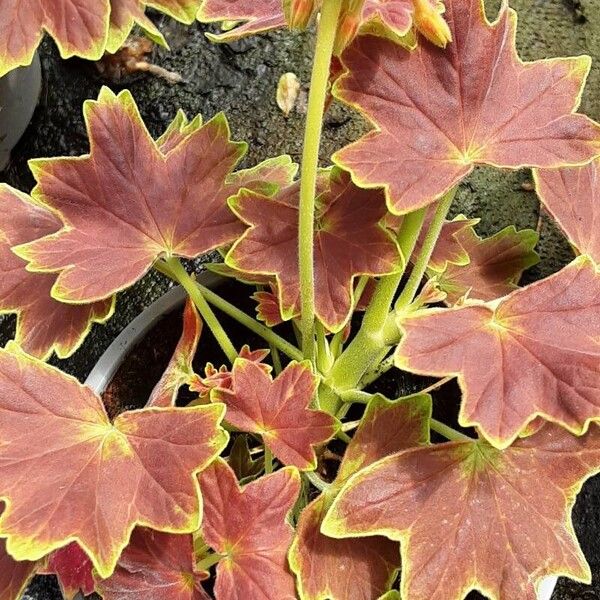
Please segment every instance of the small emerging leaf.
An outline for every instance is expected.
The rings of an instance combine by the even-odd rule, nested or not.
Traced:
[[[589,57],[563,58],[524,63],[518,58],[515,47],[516,14],[504,3],[498,20],[492,24],[486,21],[482,0],[446,0],[446,14],[453,41],[445,50],[426,43],[410,53],[392,41],[366,36],[359,37],[341,56],[346,72],[334,85],[334,96],[361,111],[377,129],[333,155],[334,162],[351,171],[355,182],[362,187],[385,187],[390,211],[403,214],[432,203],[452,188],[479,163],[514,169],[525,166],[556,167],[585,163],[600,154],[600,126],[582,114],[575,114],[590,65]],[[406,141],[401,152],[397,151],[399,139]]]
[[[477,426],[485,438],[498,447],[504,448],[511,444],[525,427],[538,415],[562,425],[575,434],[583,434],[587,429],[590,421],[598,418],[600,399],[600,276],[587,258],[581,257],[555,275],[512,293],[492,305],[476,304],[459,308],[419,311],[404,318],[400,324],[405,333],[397,350],[396,361],[400,368],[416,373],[442,377],[455,374],[464,394],[458,421],[463,426]]]
[[[167,600],[210,600],[210,597],[202,587],[201,582],[208,578],[208,573],[196,571],[192,535],[177,535],[156,532],[146,528],[135,528],[130,543],[123,553],[114,574],[109,579],[97,580],[96,588],[104,600]]]
[[[571,242],[580,253],[589,255],[596,264],[600,264],[600,158],[586,166],[554,170],[536,170],[534,174],[538,194],[544,206],[559,224]]]
[[[248,443],[248,437],[243,434],[239,434],[235,439],[230,452],[228,460],[229,465],[235,473],[236,477],[239,481],[249,478],[258,476],[264,470],[264,458],[254,460],[251,455]]]
[[[545,576],[562,575],[587,583],[591,582],[591,573],[576,538],[571,521],[571,511],[583,482],[600,469],[600,429],[594,425],[585,437],[578,438],[550,423],[534,436],[518,440],[510,449],[498,450],[483,441],[445,443],[401,452],[380,460],[351,478],[335,501],[323,524],[324,534],[341,538],[380,535],[402,542],[402,597],[417,600],[462,600],[470,590],[479,590],[491,600],[514,598],[536,600],[536,587]]]
[[[226,420],[242,431],[260,434],[264,442],[283,464],[295,466],[303,470],[315,469],[316,458],[313,446],[324,443],[332,437],[336,429],[335,419],[327,413],[307,408],[315,397],[317,382],[308,363],[291,362],[275,380],[258,363],[238,357],[233,366],[231,390],[216,388],[211,395],[212,400],[224,403],[227,407]]]
[[[217,600],[249,599],[260,598],[266,600],[296,600],[294,580],[287,566],[287,552],[292,540],[293,531],[286,518],[297,500],[300,489],[300,477],[296,468],[288,467],[250,483],[241,489],[231,469],[220,457],[199,477],[205,503],[202,530],[205,541],[218,553],[224,555],[217,567],[215,594]]]
[[[7,551],[17,559],[34,561],[72,542],[77,542],[91,559],[100,576],[109,577],[136,523],[171,532],[192,532],[199,526],[201,510],[199,491],[195,477],[226,445],[228,436],[219,426],[224,414],[223,405],[201,406],[190,408],[155,408],[123,413],[111,424],[100,399],[94,392],[56,369],[26,355],[11,345],[10,350],[0,350],[0,499],[6,502],[6,508],[0,518],[0,532],[6,539]]]

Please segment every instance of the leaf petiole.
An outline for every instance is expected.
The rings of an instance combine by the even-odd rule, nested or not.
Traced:
[[[211,553],[206,556],[197,562],[196,568],[198,572],[207,571],[213,566],[217,564],[222,558],[225,558],[225,555],[215,553]]]
[[[315,341],[315,301],[314,278],[314,227],[315,201],[320,143],[323,125],[323,117],[329,80],[330,66],[337,29],[337,25],[343,0],[329,0],[323,4],[319,22],[308,104],[301,170],[301,180],[299,226],[299,257],[302,334],[304,357],[314,363],[316,354]]]
[[[439,421],[435,419],[430,419],[430,429],[441,435],[451,441],[457,441],[461,442],[468,441],[475,441],[474,439],[462,433]]]
[[[271,451],[268,446],[264,443],[264,466],[265,474],[269,474],[273,472],[273,456]]]
[[[247,314],[208,288],[196,282],[195,283],[207,302],[223,312],[276,347],[290,358],[294,360],[301,361],[303,358],[302,352],[296,347],[270,329]],[[154,266],[157,270],[173,280],[178,281],[165,261],[158,260]]]

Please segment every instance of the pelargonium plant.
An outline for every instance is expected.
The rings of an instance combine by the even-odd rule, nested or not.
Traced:
[[[587,583],[592,578],[571,524],[571,510],[583,482],[600,468],[600,227],[600,126],[576,111],[590,64],[588,56],[521,62],[515,48],[516,14],[504,4],[496,21],[488,22],[481,0],[446,0],[445,7],[424,0],[204,1],[200,13],[204,20],[242,23],[221,40],[286,25],[305,26],[314,12],[320,12],[301,170],[285,155],[239,170],[247,145],[233,141],[225,115],[189,121],[181,111],[161,138],[150,137],[129,91],[115,95],[106,88],[84,107],[91,149],[88,156],[33,160],[30,166],[37,183],[30,195],[2,185],[0,309],[18,314],[15,339],[0,351],[0,599],[17,599],[34,573],[56,573],[67,598],[95,590],[105,598],[360,600],[382,598],[461,600],[473,589],[494,600],[533,600],[544,577],[562,575]],[[75,352],[93,322],[105,322],[113,312],[115,295],[134,284],[153,268],[182,285],[188,294],[180,343],[144,409],[124,412],[110,420],[99,395],[43,361]],[[476,234],[477,219],[447,218],[458,185],[478,164],[513,170],[531,166],[541,202],[567,235],[578,255],[572,263],[546,279],[519,288],[522,272],[536,262],[537,233],[510,227],[487,239]],[[332,156],[334,166],[318,165],[322,118],[330,94],[371,121],[373,130]],[[195,278],[182,262],[213,250],[225,258],[212,269],[243,282],[257,303],[257,320]],[[433,383],[409,397],[387,398],[373,391],[378,379],[393,369],[433,377]],[[462,394],[457,425],[432,419],[432,394],[456,377]],[[204,327],[209,328],[229,363],[196,372],[192,363]],[[236,347],[219,319],[224,313],[264,339],[264,347]],[[175,403],[184,385],[195,394],[188,407]],[[323,460],[337,456],[336,469],[323,469]],[[45,16],[43,0],[34,3]]]

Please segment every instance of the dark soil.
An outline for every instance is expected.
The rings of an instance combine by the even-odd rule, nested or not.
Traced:
[[[182,74],[187,83],[174,86],[146,75],[135,75],[119,82],[103,82],[94,65],[78,60],[62,61],[52,43],[45,39],[40,50],[46,87],[32,123],[13,155],[9,168],[0,175],[0,180],[28,192],[33,184],[26,162],[35,157],[79,155],[89,150],[81,113],[82,101],[96,97],[101,86],[108,83],[115,91],[129,87],[152,134],[159,135],[181,107],[190,117],[202,112],[206,120],[222,109],[227,113],[235,136],[251,143],[246,165],[251,165],[265,158],[287,152],[297,159],[301,149],[303,113],[296,110],[287,120],[278,109],[274,100],[277,81],[282,72],[294,71],[306,88],[313,34],[279,32],[230,45],[214,46],[205,39],[203,26],[182,27],[163,17],[156,20],[170,42],[171,51],[157,50],[153,58],[157,64]],[[595,61],[582,102],[582,111],[600,120],[600,0],[511,0],[510,4],[519,12],[518,47],[524,59],[531,60],[563,55],[591,54]],[[509,173],[479,168],[461,187],[453,212],[483,218],[478,230],[487,236],[510,224],[535,228],[539,217],[539,202],[526,184],[532,179],[527,170]],[[68,361],[52,361],[83,380],[114,337],[142,310],[169,288],[169,281],[154,272],[118,298],[116,315],[105,327],[96,326],[78,353]],[[561,579],[554,600],[600,600],[600,477],[586,483],[573,512],[577,533],[594,575],[594,583],[587,587]],[[556,228],[543,216],[539,251],[543,260],[527,274],[527,281],[549,275],[571,260],[570,248]],[[358,136],[366,127],[361,119],[335,104],[327,117],[322,154],[324,165],[332,152]],[[27,600],[54,600],[60,597],[51,578],[37,578],[26,596]],[[415,380],[402,376],[388,383],[390,396],[415,390]],[[145,370],[154,363],[157,374],[169,355],[165,336],[163,353],[144,357]],[[5,343],[14,333],[14,318],[3,316],[0,320],[0,343]],[[128,389],[129,403],[146,401],[148,381],[144,389]],[[169,344],[176,340],[181,327],[172,323]],[[488,0],[491,17],[500,0]],[[212,256],[194,261],[197,269]],[[443,401],[436,399],[436,410],[440,410]],[[450,385],[442,393],[449,396]],[[206,331],[203,340],[209,344]]]

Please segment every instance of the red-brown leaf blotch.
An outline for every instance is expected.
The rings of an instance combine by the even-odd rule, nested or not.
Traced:
[[[403,260],[396,243],[380,222],[387,212],[382,191],[360,189],[352,183],[348,174],[338,169],[322,173],[319,179],[320,194],[317,200],[318,206],[315,225],[315,307],[317,316],[330,331],[341,331],[351,315],[353,299],[353,279],[360,275],[384,275],[400,270]],[[294,184],[270,198],[243,190],[229,202],[238,216],[250,226],[234,245],[226,257],[226,264],[244,272],[276,275],[283,318],[289,319],[299,313],[300,287],[298,263],[299,182]]]
[[[195,356],[202,330],[202,321],[192,301],[188,298],[185,307],[183,317],[183,331],[173,355],[165,371],[153,390],[147,404],[148,407],[156,406],[160,407],[174,406],[180,386],[191,382],[194,376],[194,372],[192,362]]]
[[[228,124],[222,113],[185,135],[169,152],[163,152],[145,128],[131,94],[125,91],[116,96],[107,88],[102,88],[98,101],[86,101],[84,108],[91,148],[90,155],[77,158],[61,158],[32,161],[30,165],[38,183],[32,194],[34,198],[57,211],[64,221],[64,228],[59,232],[15,249],[19,255],[29,261],[31,270],[59,272],[52,294],[57,298],[76,303],[103,299],[131,285],[148,271],[156,259],[166,254],[190,258],[234,241],[244,228],[227,206],[227,199],[239,191],[239,186],[228,182],[234,168],[246,151],[246,144],[231,142]]]
[[[409,53],[393,41],[366,36],[359,37],[341,56],[347,72],[336,83],[333,93],[336,97],[360,111],[375,125],[376,129],[334,155],[334,162],[352,172],[355,182],[362,187],[385,187],[389,206],[393,213],[403,214],[434,202],[472,171],[477,163],[515,169],[525,166],[554,167],[585,163],[600,154],[600,127],[584,115],[575,113],[590,65],[589,57],[564,58],[525,63],[521,62],[515,50],[516,14],[504,4],[498,20],[494,24],[487,23],[482,0],[446,0],[446,13],[453,40],[446,50],[426,43]],[[398,150],[398,140],[404,145]]]
[[[0,77],[18,66],[30,64],[45,30],[54,38],[63,59],[76,55],[91,60],[98,60],[104,52],[109,24],[110,5],[109,0],[47,0],[1,0],[0,5]]]
[[[536,600],[536,588],[544,576],[563,575],[587,583],[591,582],[591,573],[576,538],[571,521],[571,511],[583,482],[600,469],[600,430],[594,425],[585,437],[576,437],[556,425],[548,424],[532,437],[518,440],[511,448],[499,450],[482,441],[452,442],[404,451],[380,460],[352,477],[339,494],[323,523],[324,534],[337,537],[357,537],[380,535],[402,542],[402,597],[414,600],[462,600],[470,590],[477,589],[491,600],[509,599]]]
[[[242,431],[260,434],[265,443],[282,463],[304,470],[314,469],[316,465],[314,446],[324,443],[332,437],[336,430],[336,419],[325,412],[308,408],[316,393],[317,381],[308,363],[291,362],[275,379],[258,363],[238,357],[233,366],[231,390],[215,388],[210,398],[227,405],[226,420]]]
[[[263,0],[259,3],[255,0],[203,0],[197,16],[198,20],[205,23],[220,22],[236,22],[241,24],[221,34],[207,33],[208,38],[216,42],[230,42],[247,36],[272,30],[286,27],[286,20],[283,11],[282,0]]]
[[[536,415],[557,422],[576,434],[585,433],[590,421],[600,417],[600,276],[589,259],[581,257],[555,275],[512,293],[493,305],[475,304],[458,308],[421,311],[404,317],[400,324],[405,333],[396,353],[397,367],[416,373],[438,376],[456,375],[464,393],[458,421],[464,426],[477,426],[485,438],[497,447],[507,447]]]
[[[216,457],[227,443],[228,435],[219,425],[225,413],[223,404],[184,408],[153,408],[123,413],[110,423],[100,398],[91,390],[54,368],[23,353],[12,343],[9,349],[0,351],[0,498],[7,506],[0,518],[0,535],[6,538],[7,551],[18,560],[36,560],[72,542],[77,542],[90,558],[101,578],[111,575],[135,525],[176,533],[190,533],[199,527],[201,519],[201,501],[196,475]]]
[[[596,264],[600,264],[600,158],[585,166],[553,170],[538,170],[534,171],[537,192],[544,206],[558,223],[572,243],[580,253],[589,255]]]
[[[200,584],[209,576],[206,572],[201,572],[196,569],[192,535],[176,535],[158,532],[145,528],[135,528],[130,543],[121,556],[117,568],[110,578],[103,580],[97,579],[96,588],[104,600],[210,600],[209,596]]]
[[[205,504],[202,531],[204,539],[217,553],[224,555],[217,567],[215,594],[217,600],[245,600],[253,598],[261,598],[265,600],[296,600],[294,579],[287,566],[287,553],[292,540],[293,531],[286,519],[295,503],[300,490],[300,475],[294,467],[287,467],[273,474],[264,476],[241,489],[231,468],[220,457],[199,477]]]
[[[532,230],[517,230],[513,225],[488,238],[480,238],[472,228],[465,229],[457,234],[457,238],[469,257],[468,264],[460,265],[449,263],[439,275],[434,272],[439,288],[446,293],[446,302],[452,305],[466,298],[487,301],[494,300],[510,293],[518,287],[518,283],[524,271],[539,262],[539,257],[534,250],[539,238],[538,234]]]
[[[54,552],[48,557],[47,566],[43,571],[44,574],[53,574],[57,577],[61,591],[65,600],[74,600],[80,592],[84,595],[89,595],[93,593],[95,589],[95,585],[93,575],[93,566],[92,562],[86,553],[81,549],[77,543],[72,543]]]
[[[380,396],[376,396],[370,403],[358,429],[347,448],[337,476],[330,489],[311,503],[302,511],[297,527],[295,539],[289,554],[290,565],[297,577],[300,600],[374,600],[390,588],[400,563],[398,544],[381,536],[374,536],[361,539],[336,539],[323,535],[320,530],[322,521],[338,491],[353,474],[384,457],[402,450],[429,443],[429,420],[431,416],[431,398],[427,396],[415,396],[391,402]]]
[[[56,280],[56,275],[26,271],[27,263],[12,252],[10,248],[59,231],[62,225],[59,219],[39,204],[33,203],[28,196],[4,184],[0,184],[0,209],[3,215],[0,224],[0,312],[17,312],[15,340],[28,353],[44,360],[54,352],[61,358],[65,358],[75,351],[88,333],[93,322],[102,323],[109,319],[114,309],[114,297],[91,304],[71,305],[54,300],[51,296],[51,290]]]

